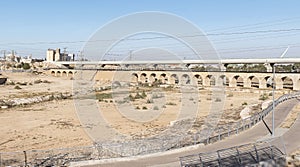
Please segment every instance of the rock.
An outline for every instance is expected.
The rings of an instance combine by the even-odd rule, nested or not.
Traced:
[[[272,100],[268,100],[264,102],[263,101],[261,108],[263,110],[267,108],[268,106],[272,104]]]
[[[1,106],[2,109],[7,109],[9,107],[7,106]]]
[[[246,106],[248,107],[246,107],[240,112],[240,116],[242,119],[246,119],[250,117],[250,113],[251,111],[250,107]]]

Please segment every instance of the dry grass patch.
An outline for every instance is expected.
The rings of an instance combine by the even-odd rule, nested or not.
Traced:
[[[300,110],[300,104],[297,104],[288,115],[284,121],[281,125],[280,127],[283,128],[289,128],[293,125],[297,118]]]

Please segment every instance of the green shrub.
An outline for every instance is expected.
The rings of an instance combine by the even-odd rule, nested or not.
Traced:
[[[147,107],[145,106],[142,107],[143,110],[147,110]]]
[[[159,107],[158,106],[154,106],[153,110],[159,110]]]
[[[31,68],[29,64],[30,63],[24,63],[23,65],[23,69],[26,70],[30,69]]]
[[[243,102],[242,105],[248,105],[247,102]]]

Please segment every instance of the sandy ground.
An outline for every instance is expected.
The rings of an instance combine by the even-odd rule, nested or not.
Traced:
[[[85,132],[77,116],[73,100],[58,100],[25,106],[6,109],[0,109],[0,152],[11,151],[17,151],[35,149],[42,149],[61,148],[91,145],[93,142]],[[167,128],[171,121],[177,120],[181,107],[188,104],[184,100],[198,104],[198,110],[197,117],[202,118],[208,115],[213,105],[221,105],[225,102],[222,108],[225,112],[225,119],[230,110],[240,110],[245,102],[249,105],[260,103],[259,96],[264,93],[269,93],[271,90],[245,89],[230,89],[226,90],[226,99],[216,100],[211,90],[199,90],[199,96],[192,99],[182,99],[183,95],[178,91],[166,91],[163,98],[154,99],[154,103],[147,103],[148,98],[136,100],[136,101],[119,105],[115,99],[109,99],[98,103],[101,109],[101,112],[110,125],[120,133],[124,134],[131,137],[139,137],[153,135]],[[20,90],[14,89],[15,85],[0,86],[1,99],[31,97],[37,94],[56,92],[72,91],[72,82],[69,78],[55,77],[44,75],[26,74],[28,73],[17,74],[3,73],[11,80],[15,82],[32,82],[32,85],[21,86]],[[149,121],[145,122],[130,120],[119,111],[129,106],[132,106],[132,112],[143,115],[156,113]],[[39,79],[51,81],[48,83],[44,83],[34,84],[34,81]],[[147,91],[147,97],[152,96],[151,91]],[[282,95],[282,92],[277,92],[276,96]],[[156,105],[158,110],[153,110]],[[160,100],[160,104],[155,102]],[[143,111],[143,107],[148,108]],[[171,105],[168,103],[176,103]]]
[[[300,112],[300,104],[297,104],[289,114],[285,120],[280,126],[282,128],[289,128],[293,125],[297,118]]]

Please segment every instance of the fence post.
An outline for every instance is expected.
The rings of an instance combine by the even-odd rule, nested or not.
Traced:
[[[220,167],[222,167],[221,158],[219,151],[217,151],[218,159],[218,163]]]
[[[244,118],[242,121],[242,130],[244,131],[245,130],[244,125]]]
[[[29,166],[27,164],[27,156],[26,151],[23,151],[24,155],[24,159],[25,167]]]
[[[241,161],[240,153],[237,146],[235,147],[237,152],[238,160],[239,165],[241,165],[242,162]]]
[[[238,134],[239,133],[240,121],[236,123],[237,127],[236,125],[236,134]]]
[[[221,140],[220,127],[218,125],[218,140],[220,141]]]
[[[272,155],[272,159],[274,160],[275,158],[273,148],[271,145],[270,147]]]
[[[255,144],[254,143],[254,147],[256,155],[257,163],[260,161],[259,158],[258,152]]]
[[[229,138],[230,135],[230,131],[229,124],[227,124],[228,131],[227,132]]]

